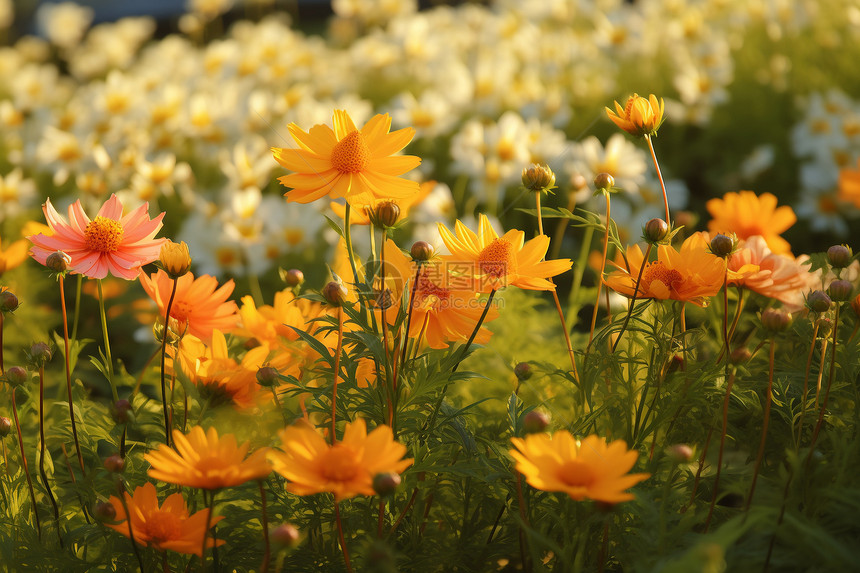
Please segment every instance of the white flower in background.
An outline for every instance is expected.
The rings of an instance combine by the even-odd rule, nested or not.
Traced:
[[[286,255],[298,253],[303,254],[309,249],[314,249],[314,259],[321,260],[325,254],[319,252],[317,239],[324,225],[328,228],[321,214],[311,206],[287,201],[279,195],[267,195],[263,197],[258,216],[262,218],[265,250],[265,256],[273,262]],[[353,227],[354,231],[363,227]]]
[[[243,190],[249,188],[264,188],[270,181],[274,170],[277,164],[272,161],[270,149],[265,140],[259,136],[248,136],[234,144],[231,154],[227,149],[222,149],[219,153],[219,163],[221,169],[228,179],[228,188]]]
[[[78,45],[92,22],[94,15],[92,8],[81,6],[73,2],[64,2],[59,4],[49,3],[40,5],[36,12],[36,20],[39,28],[52,43],[63,49],[71,49]]]
[[[144,43],[150,39],[155,30],[155,21],[148,17],[124,18],[116,22],[99,24],[91,29],[82,43],[68,57],[70,71],[75,77],[84,79],[98,77],[113,69],[125,70],[131,65]]]
[[[840,91],[832,90],[824,94],[820,93],[814,93],[810,95],[807,101],[800,104],[804,112],[804,119],[792,129],[791,138],[794,154],[799,157],[811,156],[816,160],[831,160],[833,149],[845,149],[848,143],[848,139],[842,125],[842,121],[846,114],[853,112],[856,105],[847,95]]]
[[[0,175],[0,221],[10,217],[14,217],[24,210],[30,207],[35,203],[36,195],[36,187],[35,182],[31,179],[23,177],[23,173],[21,167],[17,167],[5,175]]]
[[[332,0],[332,9],[337,17],[353,19],[366,26],[384,25],[396,17],[417,12],[418,4],[417,0]]]
[[[644,183],[648,157],[647,152],[631,142],[621,133],[616,133],[609,137],[605,147],[596,136],[591,136],[582,141],[571,144],[570,160],[564,166],[571,177],[581,175],[589,185],[576,197],[577,203],[584,202],[593,191],[592,182],[598,173],[608,173],[614,177],[616,187],[630,194],[638,194],[640,186]]]
[[[395,128],[414,127],[417,138],[430,138],[437,137],[450,131],[456,120],[456,115],[451,112],[451,106],[444,94],[433,90],[426,90],[416,98],[411,92],[404,92],[395,97],[391,104],[392,123]]]
[[[751,181],[772,167],[775,157],[775,147],[771,144],[764,144],[755,147],[749,155],[744,159],[739,168],[740,176],[747,181]]]

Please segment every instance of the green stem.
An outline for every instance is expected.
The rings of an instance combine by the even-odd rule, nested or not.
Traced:
[[[72,432],[79,464],[83,475],[86,475],[85,468],[77,432],[76,422],[74,410],[71,373],[70,360],[70,347],[68,327],[67,313],[64,290],[64,282],[65,276],[61,274],[58,278],[60,293],[64,340],[65,357],[65,370],[66,374],[69,412]]]
[[[11,396],[13,416],[15,423],[22,462],[22,467],[27,479],[28,486],[39,540],[41,541],[41,530],[40,521],[37,508],[36,500],[31,477],[29,472],[27,459],[25,453],[23,440],[20,423],[18,418],[16,402],[15,387],[13,387]]]
[[[611,350],[611,353],[614,353],[626,329],[634,308],[644,270],[648,262],[653,245],[653,244],[649,242],[647,249],[634,286],[634,291],[624,321]]]
[[[97,283],[99,303],[100,316],[104,341],[107,366],[108,379],[112,393],[114,402],[118,401],[118,394],[114,379],[113,365],[110,347],[107,323],[104,300],[102,283],[102,279],[97,279]]]
[[[165,435],[165,443],[169,448],[170,444],[170,418],[168,412],[168,403],[166,391],[165,377],[166,359],[166,350],[167,340],[169,336],[169,329],[170,312],[177,292],[178,280],[174,277],[171,294],[165,310],[164,325],[162,331],[161,360],[161,374],[160,378],[162,395]],[[178,360],[174,361],[174,369],[176,368]]]
[[[59,512],[58,506],[49,483],[45,469],[46,444],[45,440],[44,421],[44,366],[40,364],[39,371],[39,421],[40,445],[39,472],[44,486],[53,510],[59,543],[62,549],[63,543],[60,525]]]
[[[80,312],[80,306],[82,287],[82,281],[83,275],[77,275],[76,289],[75,300],[75,311],[73,321],[73,328],[71,338],[72,341],[77,340],[77,334]]]

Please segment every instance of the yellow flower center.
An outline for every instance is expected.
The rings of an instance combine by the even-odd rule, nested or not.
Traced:
[[[497,238],[480,252],[478,259],[480,272],[496,280],[516,272],[516,263],[513,253],[513,245],[509,242],[501,238]]]
[[[591,467],[587,463],[574,459],[565,462],[559,469],[558,478],[564,483],[569,486],[578,487],[586,487],[592,484],[595,480],[595,476]]]
[[[359,464],[356,454],[349,448],[341,444],[335,444],[323,455],[320,463],[322,476],[329,481],[342,482],[346,482],[352,480],[358,474],[359,468]]]
[[[682,281],[683,277],[677,270],[666,268],[662,261],[656,261],[647,265],[642,277],[639,293],[648,293],[651,289],[651,284],[656,281],[660,283],[667,289],[671,290],[676,283]]]
[[[100,216],[88,223],[84,233],[87,247],[92,250],[103,252],[112,252],[118,249],[123,239],[124,231],[122,226],[119,221]]]
[[[358,131],[353,131],[335,145],[331,154],[331,162],[333,167],[342,173],[357,173],[363,171],[369,165],[371,152],[362,134]]]

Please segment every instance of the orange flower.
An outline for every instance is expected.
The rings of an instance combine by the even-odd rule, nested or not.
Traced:
[[[411,300],[412,314],[408,336],[416,339],[420,337],[432,348],[444,349],[453,341],[466,342],[483,314],[484,304],[472,289],[454,288],[445,272],[446,265],[423,265]],[[415,279],[417,268],[403,254],[393,241],[386,241],[385,247],[386,269],[386,287],[391,298],[391,305],[384,311],[389,324],[395,324],[401,306],[400,299],[404,294],[405,281],[409,281],[405,296],[412,296],[412,284]],[[482,345],[488,341],[492,333],[482,325],[474,341]],[[488,322],[498,317],[498,310],[491,306],[483,322]]]
[[[643,272],[636,299],[676,300],[692,302],[700,306],[705,306],[708,298],[717,294],[722,287],[725,279],[725,261],[708,252],[708,242],[702,233],[695,233],[686,239],[681,247],[680,252],[667,245],[658,245],[657,260],[647,263]],[[638,245],[633,245],[627,248],[627,266],[622,262],[613,263],[619,270],[609,273],[604,282],[608,287],[625,296],[632,297],[644,256]]]
[[[248,441],[239,446],[234,435],[228,434],[219,439],[216,429],[211,426],[205,434],[202,427],[194,426],[187,435],[175,429],[172,434],[176,450],[164,444],[143,456],[152,466],[147,474],[154,479],[183,486],[212,490],[239,485],[250,480],[261,480],[272,470],[266,461],[267,448],[261,448],[246,458],[249,447]]]
[[[455,225],[456,236],[440,222],[438,226],[443,240],[452,255],[442,258],[450,268],[460,267],[461,277],[468,283],[475,278],[475,290],[485,292],[509,286],[532,290],[555,290],[555,285],[546,279],[570,270],[572,264],[570,259],[544,260],[550,240],[546,235],[540,235],[525,243],[523,231],[511,230],[501,237],[492,228],[486,216],[482,214],[479,218],[479,233],[474,233],[458,220]]]
[[[393,200],[400,209],[400,217],[405,218],[412,207],[422,202],[434,188],[438,183],[435,181],[428,181],[420,184],[418,192],[401,199]],[[360,205],[350,211],[350,225],[370,225],[370,220],[369,213],[381,203],[385,201],[390,201],[393,199],[379,199],[368,205]],[[345,217],[345,207],[342,203],[332,202],[330,206],[333,212],[342,219]]]
[[[217,279],[209,275],[203,275],[195,279],[193,273],[188,273],[177,279],[176,291],[169,316],[178,323],[177,332],[188,333],[205,340],[210,339],[214,328],[228,333],[234,328],[238,320],[236,302],[226,300],[233,292],[234,284],[232,279],[218,289]],[[161,269],[149,276],[140,272],[140,281],[145,291],[158,305],[160,316],[163,317],[173,288],[173,279]]]
[[[333,116],[333,129],[325,125],[316,125],[306,133],[295,124],[290,124],[288,130],[301,149],[272,148],[275,160],[284,167],[295,172],[278,179],[284,186],[293,189],[285,194],[288,201],[307,203],[328,195],[333,199],[344,198],[352,205],[371,205],[377,199],[404,199],[418,192],[418,183],[397,177],[420,165],[420,158],[413,156],[398,156],[392,155],[405,147],[414,136],[414,129],[408,128],[389,133],[391,118],[387,115],[375,115],[359,131],[346,111],[336,109]]]
[[[706,208],[713,218],[708,224],[709,231],[715,233],[735,233],[739,239],[745,239],[760,234],[766,241],[772,252],[779,254],[790,254],[790,244],[778,235],[796,223],[797,218],[790,206],[777,207],[777,198],[768,192],[757,197],[753,191],[741,191],[737,193],[731,192],[725,194],[722,199],[716,198],[709,200],[706,204]]]
[[[607,445],[605,440],[593,434],[581,440],[576,440],[568,431],[558,431],[552,437],[544,433],[531,434],[522,439],[512,437],[511,441],[515,448],[508,452],[517,461],[516,468],[531,486],[539,490],[564,492],[575,500],[580,501],[586,498],[612,504],[633,499],[633,495],[623,491],[648,478],[650,474],[644,473],[627,474],[634,465],[638,456],[636,451],[628,450],[624,440],[616,440]]]
[[[360,418],[346,424],[342,441],[329,445],[320,433],[306,423],[300,422],[279,432],[282,452],[273,450],[268,454],[274,470],[288,480],[287,490],[299,495],[308,495],[324,492],[333,492],[337,501],[359,495],[374,495],[372,483],[375,474],[392,472],[401,473],[413,463],[412,459],[402,459],[406,452],[406,447],[394,441],[392,431],[388,426],[380,425],[368,434],[364,420]]]
[[[0,243],[0,275],[21,265],[27,259],[29,244],[27,240],[18,240],[13,242],[5,249],[2,248],[2,243]]]
[[[650,135],[655,135],[663,120],[664,104],[662,98],[658,99],[653,93],[646,99],[635,94],[629,96],[624,107],[615,101],[615,113],[606,106],[605,110],[608,116],[617,126],[635,137]]]
[[[158,259],[161,246],[165,239],[153,239],[162,226],[163,212],[150,221],[148,214],[148,202],[123,217],[123,207],[116,195],[112,195],[100,209],[95,219],[91,221],[84,211],[79,200],[68,208],[68,222],[60,216],[48,199],[43,206],[43,211],[53,235],[39,234],[27,237],[33,244],[31,254],[39,263],[44,265],[48,256],[59,249],[71,257],[70,271],[95,279],[105,278],[109,273],[117,277],[132,280],[136,278],[141,266]]]
[[[201,510],[190,516],[184,499],[181,493],[175,493],[167,497],[159,508],[155,485],[148,483],[135,489],[133,496],[124,492],[125,502],[131,515],[131,528],[135,543],[160,550],[170,550],[186,554],[202,555],[203,536],[208,522],[212,527],[225,517],[217,516],[209,520],[210,509]],[[116,523],[105,523],[106,526],[127,537],[129,536],[128,518],[123,504],[119,498],[112,496],[109,500],[116,513]],[[210,537],[207,541],[208,549],[216,545],[215,540]],[[224,545],[224,540],[218,540],[217,545]]]
[[[856,170],[846,168],[840,170],[839,174],[838,191],[837,199],[847,202],[853,203],[856,207],[860,208],[860,160],[858,160],[858,169]]]
[[[809,288],[809,272],[793,258],[771,252],[762,236],[754,236],[747,239],[729,259],[728,264],[729,271],[741,272],[745,268],[758,269],[751,273],[745,273],[736,278],[729,277],[729,283],[740,286],[781,302],[791,311],[799,310],[803,305],[803,295]]]
[[[254,339],[261,344],[265,344],[272,348],[279,346],[286,340],[298,340],[298,334],[289,326],[304,327],[305,320],[299,307],[292,289],[286,289],[274,294],[274,305],[263,305],[258,308],[251,296],[246,296],[241,299],[242,304],[238,312],[241,320],[240,327],[235,330],[234,334]]]

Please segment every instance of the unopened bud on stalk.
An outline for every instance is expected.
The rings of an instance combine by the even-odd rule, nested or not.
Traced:
[[[820,290],[816,290],[809,294],[806,300],[807,305],[812,312],[823,313],[828,311],[832,304],[832,300],[827,294]]]
[[[650,243],[659,243],[665,239],[669,232],[669,226],[667,222],[660,218],[653,218],[646,223],[643,229],[643,237]]]
[[[384,497],[392,494],[400,486],[402,479],[399,473],[391,472],[390,472],[376,474],[373,479],[372,486],[374,490],[379,496]]]
[[[752,354],[748,348],[744,346],[740,346],[732,351],[731,356],[732,363],[737,364],[747,362],[751,358]]]
[[[348,294],[346,287],[341,283],[337,281],[330,281],[323,287],[322,294],[326,301],[333,306],[337,307],[341,306],[346,301]]]
[[[416,241],[412,246],[410,251],[413,261],[420,262],[425,262],[431,260],[435,253],[435,248],[430,243],[423,241]]]
[[[286,271],[282,271],[281,276],[282,280],[290,287],[296,287],[301,285],[304,281],[304,276],[302,271],[298,269],[291,269]]]
[[[265,366],[258,369],[256,376],[257,383],[261,386],[266,387],[272,387],[278,384],[279,380],[279,373],[276,368],[269,366]]]
[[[104,460],[103,465],[105,469],[112,473],[121,473],[124,469],[125,465],[125,461],[119,454],[115,454],[110,456]]]
[[[818,327],[817,336],[819,338],[828,338],[832,332],[833,324],[831,320],[827,318],[821,318],[816,321]]]
[[[789,328],[792,322],[792,315],[784,309],[778,309],[770,308],[764,310],[761,315],[761,321],[764,328],[773,333],[782,332]]]
[[[538,410],[533,410],[528,412],[523,419],[523,428],[526,433],[530,434],[544,432],[549,425],[550,420],[546,413]]]
[[[292,524],[284,523],[269,530],[270,541],[277,547],[281,549],[295,547],[300,542],[300,533]]]
[[[853,290],[853,286],[850,281],[842,280],[835,280],[830,285],[828,289],[828,293],[831,299],[836,302],[844,302],[850,300]]]
[[[52,253],[46,258],[45,265],[48,269],[54,272],[61,273],[67,271],[71,263],[71,257],[63,251],[57,251]]]
[[[3,290],[5,291],[0,292],[0,312],[6,313],[7,312],[14,312],[18,308],[19,304],[19,299],[15,294],[8,290]]]
[[[833,268],[845,268],[850,264],[853,257],[853,254],[850,248],[846,245],[835,245],[828,248],[827,253],[828,261]]]
[[[686,463],[690,462],[692,460],[694,452],[690,446],[686,444],[676,444],[668,447],[666,450],[666,454],[675,464]]]
[[[26,369],[20,366],[14,366],[6,370],[4,377],[9,384],[14,387],[21,386],[29,380],[30,376]]]
[[[614,178],[611,174],[604,172],[597,174],[593,181],[596,189],[605,191],[609,191],[613,188],[615,183]]]
[[[514,368],[514,372],[518,380],[522,382],[527,380],[531,378],[533,374],[532,368],[530,364],[526,362],[521,362],[516,364]]]
[[[37,367],[43,366],[47,362],[51,360],[52,354],[50,347],[47,343],[41,342],[32,344],[29,351],[29,356],[34,365]]]
[[[548,165],[544,164],[533,164],[522,170],[522,182],[525,188],[535,192],[548,191],[554,188],[556,179],[555,175]]]
[[[395,226],[399,218],[401,211],[396,202],[390,200],[381,202],[373,208],[368,208],[368,216],[372,224],[378,228],[389,228]]]
[[[728,257],[734,251],[735,245],[733,238],[723,234],[716,234],[710,242],[710,250],[713,255],[722,258]]]
[[[117,425],[123,425],[133,421],[134,417],[133,409],[131,403],[126,399],[120,399],[113,403],[110,409],[110,413],[112,418]]]
[[[4,438],[9,435],[12,425],[12,421],[7,417],[0,417],[0,439]]]
[[[187,244],[184,241],[178,244],[168,240],[161,246],[159,261],[162,267],[171,279],[176,279],[188,273],[192,261]]]
[[[100,522],[114,522],[116,519],[116,511],[113,505],[108,502],[98,502],[93,509],[93,517]]]

